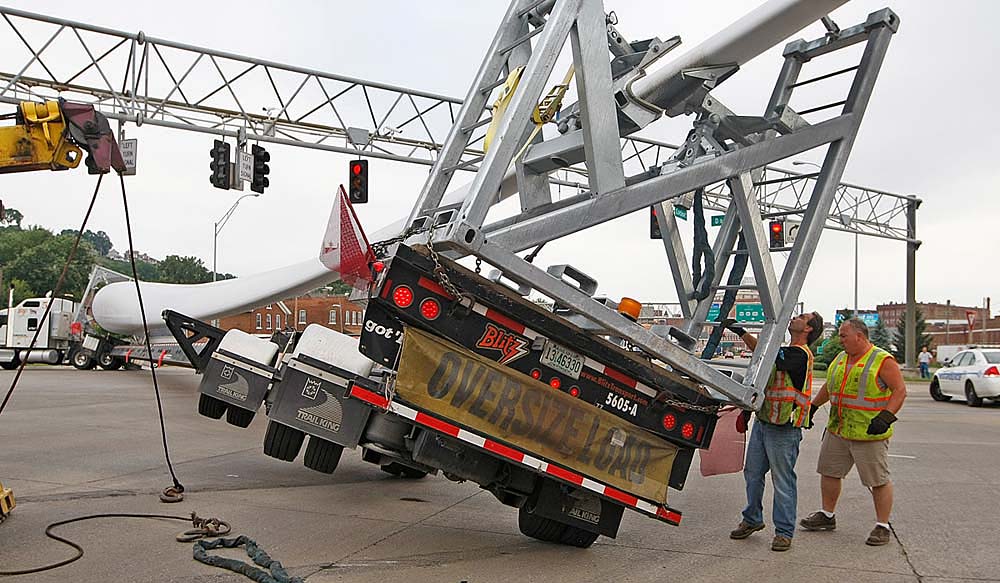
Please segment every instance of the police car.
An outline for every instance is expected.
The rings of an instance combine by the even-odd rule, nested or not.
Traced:
[[[944,366],[934,374],[930,384],[930,393],[933,399],[939,401],[947,401],[954,397],[964,398],[969,406],[977,407],[982,405],[983,399],[1000,400],[1000,349],[968,349],[960,352],[944,362]]]

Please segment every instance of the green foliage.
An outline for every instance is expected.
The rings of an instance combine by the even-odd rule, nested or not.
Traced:
[[[873,329],[870,330],[870,340],[874,345],[887,351],[892,352],[893,348],[893,342],[892,335],[885,325],[883,320],[880,317],[877,324]]]
[[[106,257],[113,247],[113,245],[108,235],[103,231],[99,231],[95,233],[87,229],[83,235],[82,240],[87,241],[101,257]],[[74,229],[65,229],[59,234],[75,237],[78,231]]]
[[[159,276],[159,281],[173,283],[203,283],[212,281],[212,276],[210,271],[206,269],[201,259],[191,256],[168,255],[158,266]]]
[[[823,349],[822,354],[817,354],[815,358],[815,363],[828,366],[841,351],[843,351],[843,346],[838,335],[835,334],[823,343]],[[820,371],[825,369],[816,369]]]
[[[815,362],[814,365],[814,371],[824,371],[828,370],[829,365],[827,363],[823,362]]]
[[[22,300],[37,296],[28,286],[25,282],[19,279],[13,279],[7,283],[4,290],[4,294],[8,293],[9,287],[12,283],[14,287],[14,292],[13,305],[19,304]],[[4,297],[2,306],[6,307],[8,298]]]
[[[926,334],[926,323],[920,309],[916,307],[916,324],[915,329],[916,335],[915,352],[918,352],[922,346],[932,347],[933,339],[929,334]],[[895,348],[892,352],[897,361],[901,364],[906,363],[905,344],[905,338],[906,330],[905,317],[900,319],[894,337]],[[916,363],[916,353],[912,355],[912,361]]]
[[[35,227],[27,230],[13,229],[4,229],[0,234],[0,262],[4,267],[4,278],[10,281],[19,280],[23,286],[19,289],[15,287],[15,295],[24,294],[24,297],[40,296],[54,290],[66,260],[74,243],[74,238],[70,236],[56,236],[42,228]],[[79,300],[86,285],[95,255],[89,244],[83,244],[78,248],[74,259],[70,264],[61,290],[61,294],[70,294]]]
[[[139,279],[143,281],[159,281],[159,274],[157,265],[140,260],[136,260],[136,269]],[[98,258],[98,263],[103,266],[128,276],[132,276],[132,269],[129,261],[115,260],[105,257]]]

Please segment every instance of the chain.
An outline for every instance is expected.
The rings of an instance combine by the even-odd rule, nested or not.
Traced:
[[[376,242],[371,244],[371,248],[377,259],[384,259],[387,255],[388,248],[396,244],[404,241],[412,236],[423,232],[432,230],[430,226],[426,227],[419,227],[415,224],[398,236]]]
[[[477,257],[475,263],[475,273],[480,275],[481,271],[482,259]]]
[[[396,387],[397,373],[391,373],[384,376],[384,390],[385,396],[389,402],[390,406],[396,395]]]
[[[687,409],[707,413],[717,413],[719,409],[719,405],[698,405],[669,398],[662,398],[664,399],[657,398],[655,400],[664,404],[682,409]]]
[[[451,281],[440,260],[439,255],[433,246],[433,229],[428,233],[427,246],[431,259],[435,265],[433,272],[436,279],[447,292],[461,303],[470,306],[475,302],[472,296],[461,291]]]

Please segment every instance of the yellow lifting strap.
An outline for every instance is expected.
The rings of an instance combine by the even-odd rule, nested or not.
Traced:
[[[562,101],[568,89],[575,72],[575,66],[571,65],[563,79],[562,83],[554,86],[546,96],[541,101],[532,114],[532,120],[535,124],[535,127],[522,148],[514,157],[515,162],[521,157],[545,124],[555,119],[561,108]]]
[[[512,70],[509,74],[503,86],[497,99],[494,103],[491,109],[491,121],[485,136],[483,149],[484,153],[488,151],[489,147],[493,140],[498,124],[510,101],[519,83],[522,74],[525,67],[521,66]]]
[[[43,129],[46,141],[50,148],[54,146],[49,129],[49,122],[56,122],[61,121],[61,113],[58,102],[49,100],[44,103],[26,102],[21,102],[20,107],[26,122],[32,124],[41,124]]]

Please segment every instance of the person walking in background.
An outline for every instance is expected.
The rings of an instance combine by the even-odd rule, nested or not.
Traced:
[[[863,485],[870,489],[876,511],[876,523],[865,544],[876,546],[887,544],[890,539],[889,520],[893,503],[893,487],[890,477],[888,462],[889,439],[893,433],[893,425],[906,397],[906,389],[899,366],[892,355],[870,343],[867,326],[861,319],[851,318],[840,325],[839,334],[844,349],[829,365],[827,380],[813,401],[811,414],[829,400],[831,404],[827,429],[824,433],[816,471],[821,474],[822,509],[799,521],[803,529],[813,531],[827,531],[836,529],[835,509],[842,489],[842,480],[855,465]]]
[[[930,378],[929,366],[932,359],[932,355],[929,351],[927,346],[923,346],[918,356],[918,360],[920,375],[922,379]]]
[[[801,428],[809,426],[813,357],[808,347],[819,338],[823,327],[823,318],[814,312],[792,318],[788,327],[791,337],[791,345],[780,348],[764,393],[764,403],[758,412],[747,448],[744,474],[746,485],[747,504],[742,513],[742,519],[737,528],[730,533],[730,538],[741,540],[764,528],[763,513],[763,498],[766,474],[770,471],[774,491],[772,517],[775,525],[775,535],[770,548],[774,551],[784,551],[790,548],[794,532],[797,507],[797,480],[795,468],[802,436]],[[742,339],[752,351],[757,345],[757,338],[736,325],[734,320],[725,320],[723,324]]]

